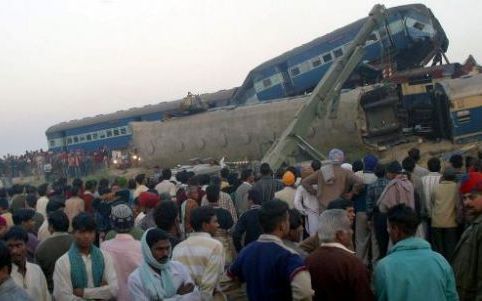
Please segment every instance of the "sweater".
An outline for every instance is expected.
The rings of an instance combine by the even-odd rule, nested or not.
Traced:
[[[446,301],[454,301],[458,300],[455,284],[454,274],[451,267],[442,255],[431,250],[430,244],[421,238],[409,237],[396,243],[387,256],[378,263],[374,272],[374,283],[377,299],[379,301],[383,301],[387,300],[394,301],[425,301],[429,300]]]
[[[340,300],[355,300],[366,301],[374,299],[371,291],[368,271],[359,258],[355,256],[353,252],[336,243],[329,244],[324,244],[307,257],[305,263],[312,277],[312,286],[315,291],[315,295],[313,300],[335,301]]]

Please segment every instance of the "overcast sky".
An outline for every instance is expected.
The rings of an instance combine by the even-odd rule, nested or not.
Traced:
[[[195,93],[212,92],[240,85],[249,71],[264,61],[365,16],[377,1],[271,0],[234,1],[222,0],[168,1],[164,0],[0,0],[0,156],[9,153],[18,154],[26,150],[46,148],[45,130],[50,126],[60,122],[183,97],[190,91]],[[482,62],[482,17],[482,0],[420,1],[430,7],[443,26],[450,40],[448,56],[451,61],[463,62],[470,53]],[[410,3],[406,1],[385,1],[387,7]]]

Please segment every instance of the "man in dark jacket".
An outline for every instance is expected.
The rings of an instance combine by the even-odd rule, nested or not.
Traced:
[[[260,167],[261,178],[254,184],[252,189],[259,191],[261,195],[261,205],[268,201],[273,200],[275,192],[282,190],[284,186],[279,180],[273,179],[272,174],[271,166],[267,163],[262,163]]]
[[[459,191],[463,194],[464,204],[470,223],[462,235],[454,252],[452,260],[452,266],[455,274],[457,290],[461,301],[473,300],[478,301],[482,300],[482,207],[482,174],[477,172],[469,173],[468,177],[462,184]]]
[[[249,210],[242,214],[239,220],[234,229],[233,234],[233,241],[236,251],[239,253],[243,247],[247,245],[251,242],[257,240],[262,233],[261,225],[259,223],[259,211],[261,207],[261,200],[260,193],[255,190],[250,190],[248,193],[248,202],[250,205]],[[244,243],[242,243],[242,238],[244,234]]]

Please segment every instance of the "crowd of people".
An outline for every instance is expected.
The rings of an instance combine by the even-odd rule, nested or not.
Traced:
[[[70,178],[83,177],[90,175],[97,170],[110,166],[110,155],[108,149],[104,147],[92,152],[87,152],[82,150],[57,152],[45,151],[41,149],[37,151],[27,151],[23,154],[18,156],[12,155],[6,155],[0,159],[0,177],[10,178],[32,176],[44,176],[48,179],[55,177],[66,177]]]
[[[312,161],[310,165],[288,167],[276,177],[268,163],[262,163],[258,174],[249,169],[242,170],[240,175],[226,168],[217,175],[196,175],[187,171],[173,175],[169,168],[150,176],[139,174],[133,179],[122,178],[81,181],[78,177],[69,183],[64,178],[38,187],[17,185],[0,189],[0,300],[121,300],[388,300],[392,301],[461,300],[482,300],[482,179],[481,158],[453,154],[447,163],[435,157],[429,159],[426,168],[419,165],[420,151],[412,148],[403,160],[383,164],[372,154],[348,164],[342,150],[332,149],[326,162]]]

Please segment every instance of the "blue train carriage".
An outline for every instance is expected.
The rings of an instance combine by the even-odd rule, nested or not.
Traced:
[[[80,149],[87,151],[93,151],[106,146],[109,150],[118,150],[128,148],[132,134],[129,125],[130,122],[152,121],[161,121],[167,113],[177,110],[179,105],[179,101],[165,102],[154,105],[150,105],[139,108],[134,108],[109,114],[101,115],[60,123],[49,128],[46,132],[49,150],[56,151],[74,151]]]
[[[187,115],[180,110],[181,99],[168,102],[163,102],[138,108],[134,108],[109,114],[101,115],[60,123],[49,128],[46,132],[49,150],[57,152],[60,151],[72,151],[80,149],[87,151],[92,151],[97,150],[102,147],[106,147],[110,150],[120,150],[128,148],[130,143],[132,134],[129,125],[130,122],[154,121],[161,121],[169,118]],[[237,88],[222,90],[212,93],[201,94],[200,97],[205,104],[210,108],[226,105],[233,95]]]
[[[474,75],[462,77],[457,79],[444,80],[436,84],[434,89],[434,99],[435,103],[446,104],[447,110],[445,115],[448,120],[445,131],[450,139],[455,143],[459,144],[480,141],[482,141],[482,74],[474,74]]]
[[[238,104],[250,103],[298,95],[312,91],[331,65],[333,61],[344,55],[346,49],[354,38],[367,18],[364,18],[283,54],[264,63],[250,71],[244,82],[235,95],[232,102]],[[363,62],[358,71],[361,73],[363,65],[370,67],[380,67],[387,63],[395,65],[398,70],[402,70],[424,65],[430,61],[439,51],[446,52],[448,45],[448,40],[443,29],[438,21],[426,6],[418,4],[395,7],[388,9],[385,23],[378,30],[373,32],[365,44],[365,54]]]

